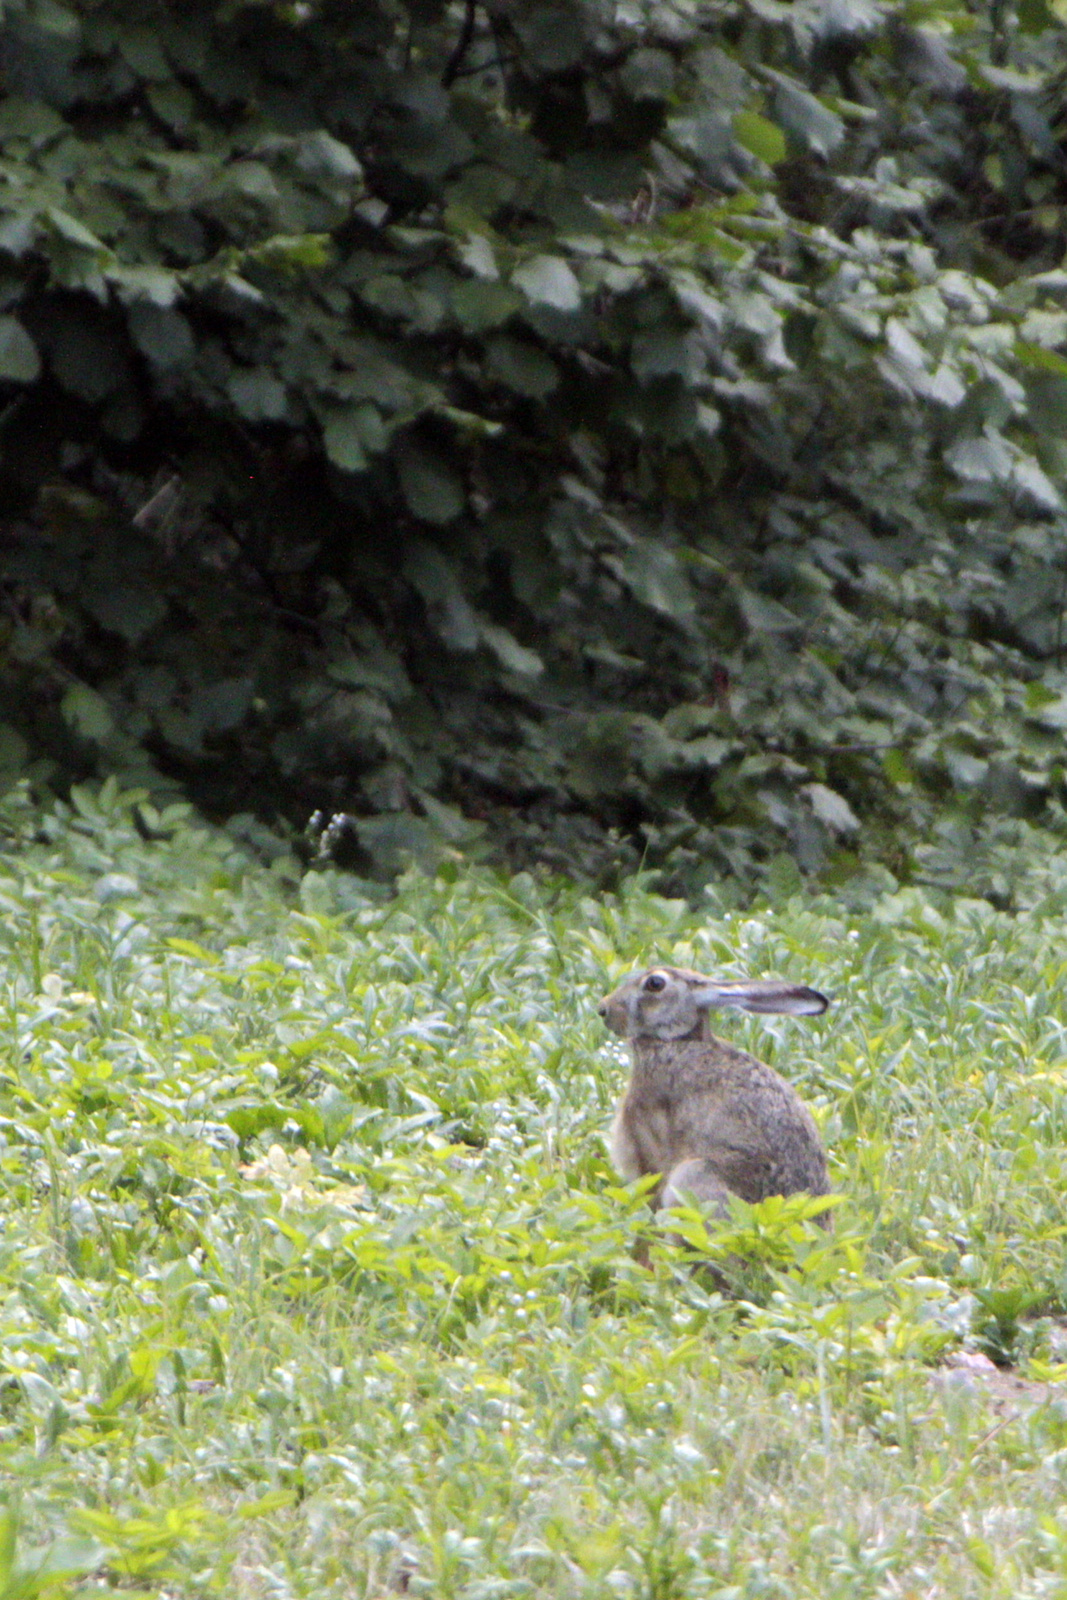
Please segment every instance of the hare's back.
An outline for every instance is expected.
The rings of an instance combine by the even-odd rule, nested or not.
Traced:
[[[675,1160],[696,1157],[714,1160],[728,1186],[748,1200],[805,1189],[818,1194],[828,1189],[826,1158],[822,1140],[812,1115],[791,1086],[767,1064],[717,1039],[691,1041],[676,1067],[687,1083],[673,1101],[672,1142]]]

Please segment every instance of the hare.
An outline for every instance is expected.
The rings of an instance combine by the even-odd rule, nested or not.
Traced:
[[[762,1013],[819,1014],[827,1008],[829,1000],[813,988],[779,982],[721,982],[694,971],[663,966],[633,974],[601,1002],[598,1012],[610,1030],[630,1040],[634,1069],[615,1116],[611,1142],[613,1162],[625,1178],[657,1173],[661,1179],[652,1196],[653,1208],[681,1203],[684,1195],[693,1195],[720,1216],[727,1214],[730,1193],[750,1202],[800,1191],[821,1195],[829,1192],[825,1149],[813,1118],[791,1087],[772,1068],[710,1033],[708,1010],[725,1005]],[[829,1213],[819,1219],[829,1227]]]

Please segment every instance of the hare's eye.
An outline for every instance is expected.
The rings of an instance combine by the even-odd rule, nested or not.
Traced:
[[[666,985],[666,979],[661,973],[651,973],[644,981],[642,985],[643,990],[647,992],[658,992],[663,990]]]

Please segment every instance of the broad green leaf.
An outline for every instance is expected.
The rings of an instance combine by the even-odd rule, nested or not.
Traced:
[[[293,272],[307,270],[316,271],[328,266],[332,255],[332,243],[327,235],[320,233],[308,233],[290,236],[277,235],[254,247],[249,253],[249,258],[272,269]]]
[[[883,333],[882,319],[878,312],[870,307],[859,304],[849,304],[847,302],[834,305],[834,314],[849,330],[868,340],[879,340]]]
[[[325,130],[320,128],[301,136],[296,147],[296,165],[301,171],[316,175],[327,175],[350,183],[362,179],[363,168],[351,147]]]
[[[901,182],[887,174],[874,177],[841,175],[834,178],[834,185],[845,193],[864,200],[876,211],[881,212],[919,215],[925,211],[945,192],[939,179],[923,177],[910,178],[907,182]]]
[[[670,97],[675,83],[675,64],[673,56],[667,50],[645,47],[634,50],[629,54],[619,73],[619,80],[628,95],[634,99],[664,101]]]
[[[775,84],[774,109],[776,118],[794,139],[816,155],[825,159],[836,151],[844,139],[845,127],[842,119],[798,83],[782,74],[768,69],[766,74]]]
[[[1046,444],[1050,436],[1057,439],[1067,436],[1067,360],[1056,368],[1043,359],[1034,361],[1026,375],[1026,387],[1029,417],[1038,434]],[[1053,352],[1037,352],[1043,358],[1055,356]]]
[[[479,625],[482,640],[507,670],[524,677],[537,677],[544,671],[544,662],[538,654],[519,643],[508,630],[482,619]]]
[[[1012,475],[1014,457],[1002,438],[995,434],[966,438],[958,441],[945,450],[945,461],[960,478],[978,482],[1004,482]]]
[[[109,253],[103,241],[75,217],[68,212],[58,207],[48,207],[44,214],[45,218],[58,235],[70,243],[97,253],[103,256]]]
[[[1063,510],[1063,500],[1061,494],[1038,463],[1031,458],[1018,457],[1013,464],[1011,479],[1013,487],[1027,500],[1041,512],[1055,513]]]
[[[822,783],[815,782],[804,785],[801,792],[805,795],[816,818],[834,834],[847,835],[860,831],[861,824],[845,797]]]
[[[713,291],[710,285],[703,282],[696,273],[684,270],[673,271],[670,275],[671,287],[680,305],[694,316],[699,323],[715,331],[720,330],[725,320],[725,310],[722,296]]]
[[[383,274],[365,279],[360,283],[357,293],[361,302],[372,310],[386,317],[402,321],[413,321],[417,314],[417,301],[414,291],[406,278],[398,274]]]
[[[220,194],[225,195],[229,190],[242,197],[269,205],[279,198],[277,182],[270,168],[264,162],[250,159],[238,159],[226,167],[220,176],[219,183]]]
[[[0,316],[0,378],[25,383],[34,381],[40,374],[41,362],[34,342],[14,316]]]
[[[691,624],[694,616],[695,602],[691,587],[675,552],[668,546],[650,539],[641,538],[634,540],[620,556],[612,557],[610,563],[617,576],[638,601],[686,628]]]
[[[16,1568],[9,1592],[12,1600],[45,1600],[53,1595],[57,1597],[66,1590],[69,1581],[78,1578],[89,1579],[93,1573],[105,1565],[113,1553],[114,1548],[92,1537],[73,1535],[56,1538],[47,1547],[26,1552],[23,1558],[21,1575]],[[62,1584],[62,1588],[52,1586]]]
[[[187,137],[196,120],[197,102],[192,92],[180,83],[170,82],[146,85],[145,95],[147,102],[155,116],[179,137]]]
[[[93,579],[88,580],[82,592],[87,610],[103,627],[135,644],[164,619],[167,613],[166,596],[146,584],[127,581],[110,568],[106,568]]]
[[[465,331],[476,334],[503,324],[522,306],[523,300],[515,288],[499,282],[470,279],[457,280],[451,287],[450,296],[455,316]]]
[[[282,1488],[269,1489],[254,1499],[241,1503],[235,1512],[241,1521],[247,1521],[291,1507],[297,1498],[296,1491]]]
[[[47,104],[39,97],[33,99],[29,94],[11,93],[0,104],[0,137],[6,145],[16,141],[35,147],[46,146],[70,131],[69,126],[53,107]]]
[[[450,648],[468,652],[476,649],[482,637],[479,621],[462,590],[454,567],[436,547],[425,540],[416,540],[409,544],[404,560],[404,574],[419,593],[439,635]]]
[[[738,595],[738,604],[746,624],[755,633],[787,634],[795,632],[802,627],[801,619],[776,600],[748,589],[741,589]]]
[[[667,128],[672,142],[691,159],[702,178],[711,183],[721,184],[736,179],[737,150],[733,126],[725,111],[706,110],[694,115],[673,116]]]
[[[205,730],[219,732],[231,730],[243,720],[249,709],[254,694],[255,680],[250,676],[229,677],[208,684],[197,692],[195,707],[196,720]]]
[[[1025,316],[1019,328],[1019,346],[1035,345],[1048,350],[1062,348],[1067,342],[1067,310],[1032,309]]]
[[[139,301],[128,307],[127,318],[131,335],[135,343],[154,367],[162,372],[187,367],[195,356],[195,345],[191,325],[180,312],[150,301]]]
[[[427,791],[419,791],[419,802],[425,812],[427,818],[444,838],[460,847],[469,845],[485,834],[485,824],[466,816],[454,806],[440,801]]]
[[[106,279],[117,291],[121,299],[131,305],[146,303],[159,308],[167,308],[173,306],[182,293],[182,281],[174,271],[154,266],[133,266],[112,262],[105,269]]]
[[[535,345],[504,335],[491,340],[487,349],[487,368],[492,375],[511,390],[534,399],[543,399],[559,386],[559,372],[554,362]]]
[[[396,462],[399,479],[404,498],[412,514],[422,521],[443,525],[455,520],[463,511],[466,500],[462,482],[440,456],[413,444],[406,443],[396,452]]]
[[[919,392],[937,403],[953,408],[961,404],[967,395],[967,389],[955,369],[946,363],[942,363],[933,374],[926,378]]]
[[[499,437],[505,430],[504,425],[485,416],[448,404],[431,404],[426,408],[431,414],[448,422],[462,435],[473,440]]]
[[[457,255],[464,265],[479,279],[494,281],[500,277],[499,269],[491,243],[483,235],[469,234],[466,239],[456,244]]]
[[[925,373],[927,360],[925,351],[903,322],[896,318],[890,318],[885,325],[886,343],[888,352],[906,374],[911,375]]]
[[[704,352],[700,340],[690,332],[668,327],[636,335],[631,343],[630,366],[635,376],[643,382],[678,374],[693,383],[704,367]]]
[[[728,315],[735,325],[757,335],[768,336],[778,333],[781,327],[781,312],[769,295],[756,291],[740,290],[730,294],[727,304]]]
[[[8,1507],[0,1508],[0,1595],[8,1590],[11,1575],[15,1566],[18,1538],[19,1524],[14,1512]]]
[[[908,785],[914,783],[916,778],[915,773],[905,757],[899,749],[889,748],[882,753],[882,764],[886,775],[892,783],[900,785]]]
[[[1015,347],[1015,354],[1025,366],[1046,371],[1067,379],[1067,358],[1056,351],[1020,340]]]
[[[37,219],[34,212],[13,212],[0,217],[0,252],[17,258],[25,256],[33,246],[37,233]]]
[[[175,936],[167,936],[164,941],[165,946],[176,953],[185,955],[197,960],[216,965],[221,959],[217,953],[192,940]]]
[[[1025,700],[1027,715],[1030,719],[1062,732],[1067,732],[1067,694],[1056,692],[1040,680],[1034,680],[1026,686]]]
[[[138,76],[152,82],[165,82],[171,77],[171,67],[164,49],[159,39],[151,29],[134,24],[119,31],[117,42],[123,58]]]
[[[787,152],[786,138],[780,127],[769,119],[751,110],[739,110],[733,115],[732,126],[734,135],[740,144],[752,154],[772,167],[785,160]]]
[[[582,300],[580,284],[569,264],[560,256],[536,255],[519,264],[512,273],[511,280],[532,302],[567,312],[579,309]]]
[[[707,441],[716,438],[721,434],[723,427],[723,416],[717,407],[700,401],[695,408],[695,424],[698,434],[702,434]]]
[[[111,710],[103,696],[84,683],[77,683],[68,688],[61,702],[61,710],[64,718],[81,738],[91,742],[103,742],[113,734],[115,726]]]
[[[239,415],[249,422],[278,421],[285,417],[287,409],[287,394],[285,385],[270,373],[263,371],[238,371],[231,374],[227,382],[227,390]]]
[[[344,337],[337,355],[339,370],[330,369],[324,376],[322,386],[326,391],[347,400],[370,401],[381,411],[409,413],[439,394],[437,390],[416,378],[399,359],[401,353],[394,344],[379,339]]]
[[[323,439],[327,455],[334,466],[346,473],[360,473],[366,470],[368,463],[366,448],[366,432],[363,414],[365,407],[353,406],[342,410],[330,409],[323,422]]]

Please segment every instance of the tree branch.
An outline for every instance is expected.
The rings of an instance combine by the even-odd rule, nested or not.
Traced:
[[[452,85],[458,74],[464,58],[471,44],[474,35],[477,0],[466,0],[465,15],[458,39],[445,67],[442,78],[442,86],[448,88]]]

